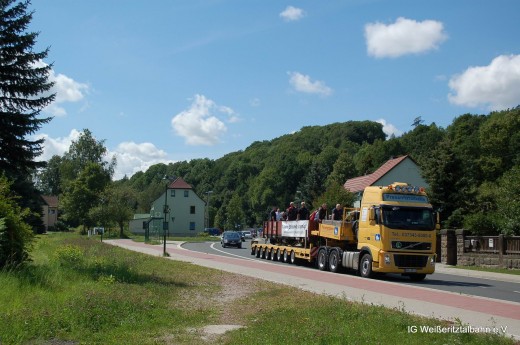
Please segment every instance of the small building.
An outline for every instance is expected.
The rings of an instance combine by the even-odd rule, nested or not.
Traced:
[[[134,216],[132,220],[130,220],[129,225],[129,231],[134,234],[144,235],[145,234],[146,224],[150,218],[150,214],[134,214]]]
[[[150,229],[158,230],[162,233],[163,229],[166,229],[168,236],[194,236],[204,231],[204,219],[206,203],[194,192],[192,186],[179,177],[167,185],[164,193],[153,202],[148,220]]]
[[[404,182],[416,186],[428,188],[429,186],[422,176],[420,169],[416,162],[410,157],[410,156],[406,155],[390,159],[374,172],[371,174],[350,179],[345,182],[344,188],[357,195],[354,207],[359,207],[364,189],[369,186],[385,186],[395,182]]]
[[[42,210],[42,219],[44,226],[45,233],[46,232],[53,229],[56,224],[58,220],[58,202],[59,200],[57,196],[42,196],[43,203]]]

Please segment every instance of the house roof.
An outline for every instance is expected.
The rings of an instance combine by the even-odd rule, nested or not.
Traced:
[[[43,195],[42,198],[46,204],[50,207],[58,207],[58,197],[56,196],[47,196]]]
[[[178,177],[168,185],[168,189],[192,189],[192,186],[185,181],[180,177]]]
[[[354,193],[362,191],[368,186],[372,185],[381,178],[403,161],[407,158],[411,158],[407,155],[395,158],[389,160],[385,163],[373,173],[368,175],[363,176],[350,179],[345,182],[344,188]]]

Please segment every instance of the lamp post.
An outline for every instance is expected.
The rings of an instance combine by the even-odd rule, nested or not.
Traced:
[[[163,227],[163,256],[168,256],[168,254],[166,250],[166,233],[167,229],[169,232],[168,215],[170,212],[170,210],[167,199],[168,187],[170,182],[170,178],[168,176],[164,176],[164,180],[168,181],[167,182],[165,186],[165,197],[163,209],[164,216]]]
[[[166,245],[166,232],[168,228],[168,221],[167,214],[170,212],[169,207],[167,203],[167,198],[168,184],[166,184],[165,193],[165,203],[163,209],[164,214],[163,229],[163,256],[167,256]]]
[[[205,228],[209,228],[210,227],[209,212],[209,202],[210,194],[214,193],[212,192],[214,191],[207,191],[206,194],[207,194],[206,211],[205,219],[206,221]]]

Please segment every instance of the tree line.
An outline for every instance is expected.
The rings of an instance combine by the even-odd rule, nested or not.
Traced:
[[[98,140],[89,129],[84,129],[63,156],[55,156],[45,163],[37,159],[42,153],[43,139],[31,140],[31,136],[53,119],[41,116],[42,110],[54,101],[53,83],[48,79],[52,66],[41,63],[50,50],[32,51],[38,33],[26,32],[33,13],[28,11],[29,1],[4,0],[0,3],[0,267],[23,262],[28,256],[31,233],[41,231],[41,195],[56,195],[60,197],[62,227],[117,226],[121,235],[133,213],[148,213],[151,203],[164,192],[164,176],[180,176],[193,186],[199,197],[212,190],[209,212],[211,225],[225,229],[240,224],[244,227],[260,225],[272,207],[286,208],[290,201],[305,201],[312,209],[323,203],[349,205],[354,196],[343,188],[344,182],[350,178],[371,173],[391,157],[408,154],[418,163],[429,186],[429,194],[432,202],[441,215],[444,227],[457,228],[464,227],[478,234],[520,234],[520,107],[479,115],[465,114],[458,117],[445,129],[433,123],[425,126],[419,116],[412,123],[413,129],[400,136],[387,138],[380,123],[369,121],[350,121],[322,126],[307,126],[294,133],[267,141],[257,141],[242,151],[233,152],[215,160],[204,158],[152,166],[146,171],[114,182],[113,177],[116,160],[106,161],[104,140]]]

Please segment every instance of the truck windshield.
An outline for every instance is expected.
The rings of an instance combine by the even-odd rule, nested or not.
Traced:
[[[431,230],[435,229],[435,224],[432,210],[425,208],[390,206],[384,206],[383,204],[382,209],[383,223],[386,227],[394,229],[425,230]]]

